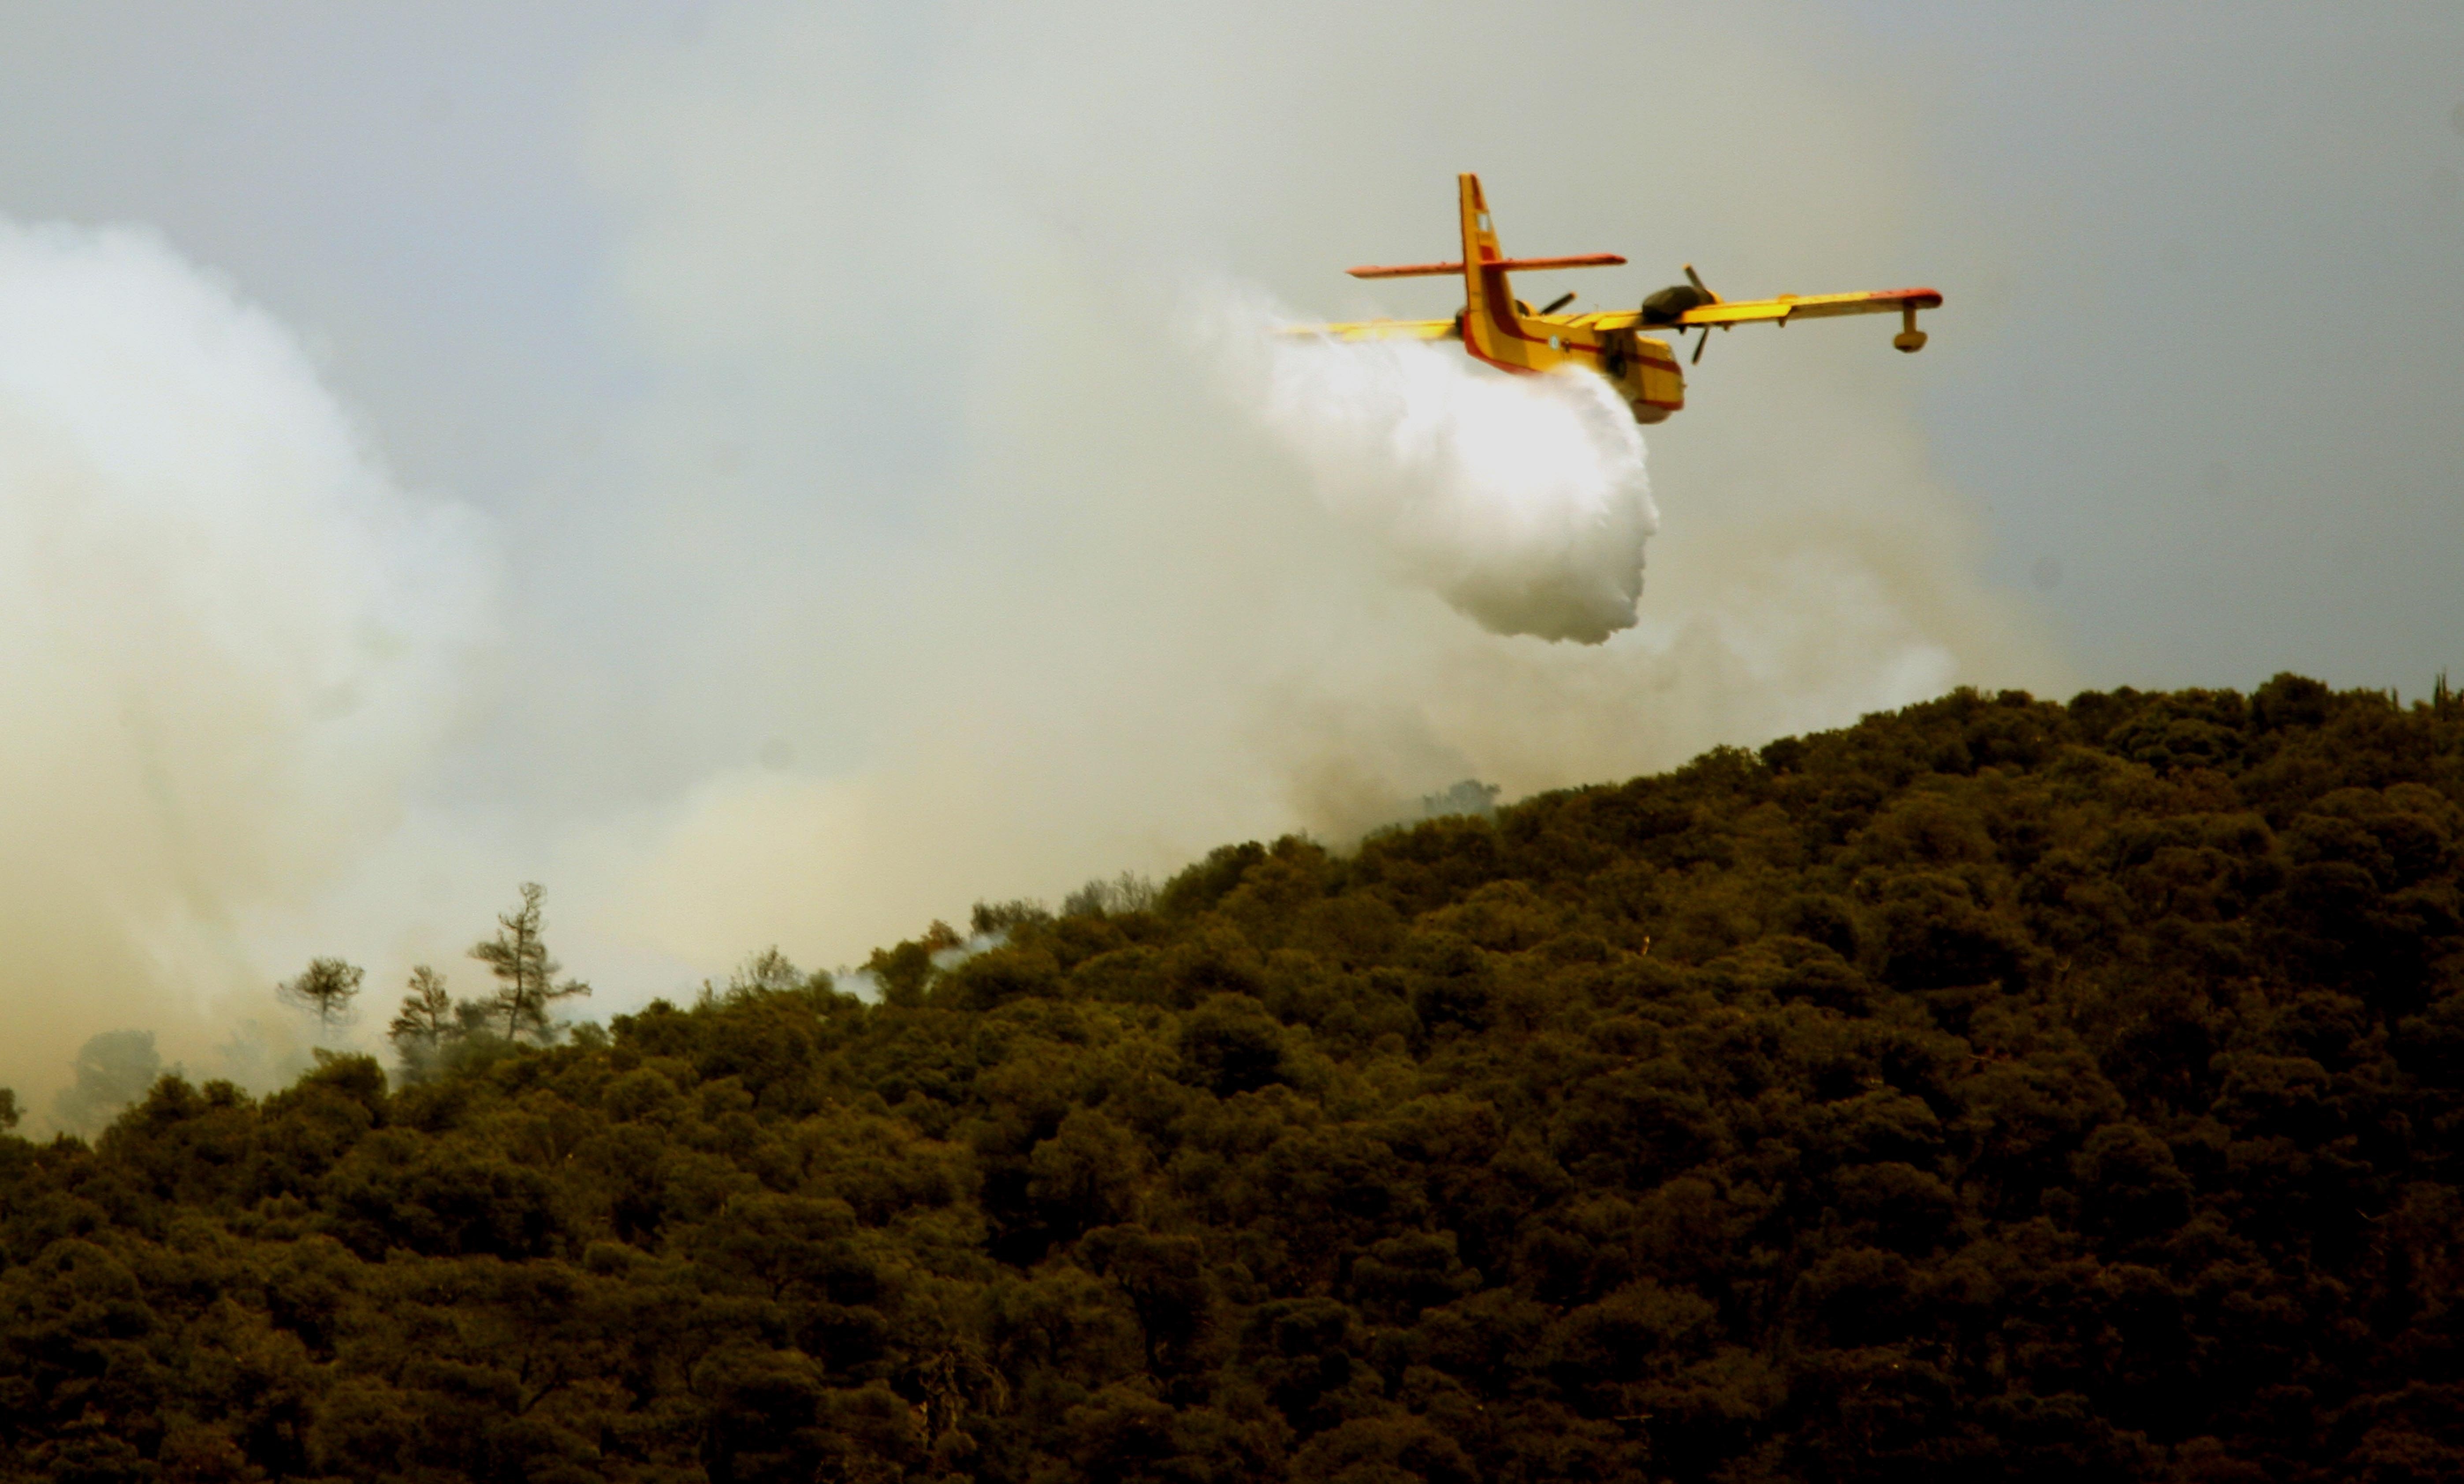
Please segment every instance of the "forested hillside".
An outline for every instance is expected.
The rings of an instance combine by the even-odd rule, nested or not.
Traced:
[[[1005,944],[948,967],[946,929],[877,954],[878,1005],[761,960],[728,989],[549,1047],[444,1032],[416,1075],[341,1057],[268,1099],[166,1079],[95,1142],[0,1143],[0,1478],[926,1480],[1535,1484],[1551,1480],[2418,1480],[2464,1478],[2464,1196],[2456,1189],[2464,1004],[2457,871],[2464,821],[2464,712],[2283,677],[2255,693],[1954,696],[1847,729],[1375,838],[1346,857],[1299,840],[1221,848],[1161,887],[978,909]]]

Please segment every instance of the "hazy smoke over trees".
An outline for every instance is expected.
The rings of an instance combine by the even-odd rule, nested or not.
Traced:
[[[152,1032],[123,1030],[96,1035],[83,1043],[73,1063],[74,1081],[57,1095],[54,1103],[54,1120],[59,1126],[84,1134],[96,1133],[126,1105],[141,1098],[165,1068]]]
[[[463,702],[462,656],[485,629],[486,536],[465,512],[394,490],[287,331],[145,233],[22,227],[0,220],[0,664],[10,678],[0,732],[0,933],[11,945],[0,977],[10,1034],[0,1044],[0,1082],[55,1087],[73,1049],[97,1028],[139,1021],[203,1052],[197,1011],[216,994],[265,993],[248,936],[250,919],[319,891],[400,817],[403,794]],[[150,1032],[86,1040],[61,1116],[76,1123],[125,1092],[114,1074],[153,1055]]]
[[[628,229],[614,282],[670,375],[620,458],[657,476],[596,497],[612,546],[643,546],[693,512],[693,536],[621,600],[709,663],[664,687],[662,716],[729,717],[735,737],[671,736],[714,759],[685,789],[626,818],[622,847],[556,875],[626,906],[635,938],[715,965],[774,937],[805,961],[838,962],[970,897],[1045,896],[1122,867],[1164,871],[1213,841],[1302,825],[1334,840],[1416,812],[1420,797],[1471,775],[1513,797],[1855,715],[1970,680],[2058,686],[2062,666],[2018,607],[1976,582],[1968,509],[1927,473],[1907,388],[1924,367],[1852,325],[1723,338],[1680,418],[1654,431],[1649,490],[1634,427],[1541,399],[1491,420],[1490,385],[1413,348],[1364,380],[1338,358],[1225,384],[1218,356],[1168,332],[1194,290],[1250,283],[1303,318],[1449,313],[1460,286],[1431,279],[1364,300],[1343,263],[1441,257],[1452,245],[1455,173],[1482,169],[1510,251],[1619,251],[1652,269],[1585,276],[1586,308],[1634,302],[1692,257],[1731,294],[1942,279],[1955,295],[1977,253],[1916,174],[1896,193],[1871,189],[1871,158],[1913,159],[1888,79],[1841,52],[1793,53],[1769,14],[1639,10],[1560,13],[1567,45],[1657,61],[1651,91],[1571,90],[1538,112],[1517,98],[1432,99],[1425,78],[1480,71],[1495,37],[1475,12],[983,9],[924,49],[887,23],[759,6],[729,12],[688,45],[644,50],[605,76],[593,158]],[[1535,447],[1566,462],[1526,504],[1472,497],[1501,462],[1530,469]],[[1633,599],[1656,494],[1663,520],[1639,616]],[[1501,454],[1483,421],[1555,425]],[[1553,645],[1485,633],[1446,602],[1497,629],[1607,643]]]
[[[24,1030],[0,1056],[0,1083],[49,1092],[86,1035],[135,1023],[201,1071],[210,1046],[189,1011],[337,951],[387,984],[460,949],[494,906],[473,884],[544,878],[567,906],[559,944],[618,1008],[777,944],[803,963],[848,963],[974,899],[1059,898],[1075,882],[1167,872],[1216,842],[1305,828],[1340,842],[1471,776],[1513,797],[1850,717],[1969,681],[2058,686],[2062,666],[2021,612],[1976,581],[1967,508],[1927,473],[1903,359],[1849,329],[1726,339],[1651,451],[1662,523],[1639,612],[1631,590],[1653,514],[1631,428],[1572,421],[1611,478],[1564,485],[1526,529],[1465,528],[1361,476],[1358,450],[1296,454],[1172,327],[1194,284],[1251,282],[1305,315],[1447,312],[1441,299],[1360,302],[1340,264],[1446,251],[1456,171],[1483,170],[1511,247],[1717,264],[1731,293],[1972,277],[1981,251],[1909,164],[1894,193],[1871,189],[1869,160],[1916,161],[1886,74],[1836,48],[1786,49],[1761,12],[1566,11],[1567,44],[1657,63],[1648,107],[1629,89],[1435,103],[1425,77],[1480,69],[1496,42],[1482,11],[985,8],[926,47],[895,17],[750,4],[607,62],[577,130],[609,222],[605,316],[634,380],[602,437],[508,504],[498,537],[451,505],[395,489],[287,331],[143,234],[10,229],[0,240],[0,536],[18,700],[7,713],[0,922],[21,945],[0,987]],[[1600,273],[1581,288],[1627,303],[1658,280]],[[1466,459],[1457,432],[1427,427],[1430,458]],[[520,577],[490,596],[500,542]],[[293,1047],[230,1051],[275,1066]]]

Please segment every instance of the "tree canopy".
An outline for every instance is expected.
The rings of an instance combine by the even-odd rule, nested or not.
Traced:
[[[284,999],[317,1016],[320,1029],[329,1031],[352,1018],[352,1002],[359,993],[365,971],[337,957],[318,957],[297,976],[277,986],[277,993]]]
[[[525,883],[518,887],[522,905],[512,913],[500,914],[496,936],[473,946],[469,956],[488,965],[499,984],[496,992],[485,1004],[493,1015],[504,1018],[503,1037],[511,1042],[526,1036],[542,1042],[553,1038],[548,1010],[555,1001],[592,993],[589,985],[573,979],[557,981],[562,966],[549,954],[541,936],[543,888],[537,883]],[[412,999],[442,993],[441,982],[429,983],[414,975]],[[405,1000],[404,1015],[415,1016],[412,1000]]]
[[[875,955],[879,1003],[762,956],[725,991],[616,1018],[608,1035],[428,1065],[413,1079],[341,1055],[268,1098],[165,1075],[93,1144],[0,1137],[0,1478],[920,1480],[1538,1484],[1557,1480],[2431,1480],[2464,1476],[2457,1133],[2464,1111],[2464,716],[2283,676],[2255,692],[1955,695],[1833,732],[1707,754],[1670,774],[1438,818],[1336,856],[1302,839],[1224,846],[1152,891],[1111,883],[1052,913],[1013,902],[979,913],[997,945],[968,957],[942,925]],[[410,1048],[445,1034],[441,987],[432,1001],[404,1027]]]

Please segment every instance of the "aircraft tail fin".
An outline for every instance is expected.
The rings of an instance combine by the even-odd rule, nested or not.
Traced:
[[[1480,360],[1499,363],[1499,319],[1511,322],[1515,313],[1502,252],[1477,174],[1467,172],[1459,176],[1460,207],[1465,296],[1463,338],[1466,348]]]

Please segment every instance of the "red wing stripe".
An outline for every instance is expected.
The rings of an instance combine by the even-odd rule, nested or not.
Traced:
[[[1612,252],[1560,256],[1503,259],[1489,265],[1505,271],[1530,271],[1588,267],[1623,266],[1628,259]]]
[[[1350,275],[1360,278],[1379,278],[1449,274],[1463,273],[1463,264],[1459,262],[1386,266],[1371,265],[1355,266],[1346,271]]]
[[[1486,260],[1483,266],[1505,271],[1538,271],[1555,269],[1625,265],[1628,259],[1617,254],[1598,253],[1564,256]],[[1362,265],[1346,270],[1350,275],[1361,278],[1377,278],[1450,274],[1463,273],[1465,266],[1462,261],[1404,265]]]

